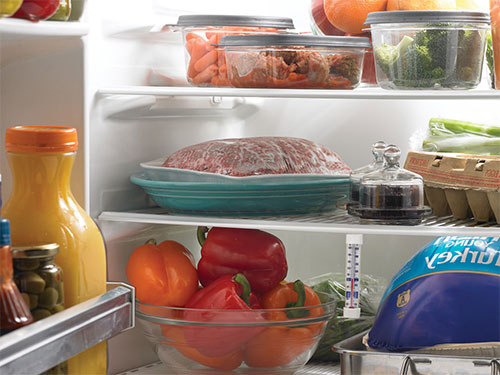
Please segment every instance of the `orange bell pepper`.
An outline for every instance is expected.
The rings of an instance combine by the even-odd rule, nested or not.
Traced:
[[[265,314],[268,320],[280,321],[292,320],[297,322],[297,326],[278,326],[268,328],[250,341],[246,346],[244,360],[249,367],[268,368],[286,365],[303,353],[313,347],[318,335],[323,329],[326,323],[316,323],[308,325],[300,324],[300,320],[312,318],[319,316],[323,313],[320,300],[316,293],[298,279],[295,283],[280,284],[261,297],[261,304],[263,309],[277,309]],[[286,308],[298,308],[289,310],[282,310]],[[295,324],[291,321],[290,325]]]
[[[126,268],[126,274],[130,284],[136,288],[136,296],[139,301],[153,305],[179,307],[183,307],[189,299],[198,289],[198,277],[193,256],[190,251],[181,244],[174,241],[164,241],[157,245],[153,239],[136,248],[130,256]]]
[[[240,366],[243,360],[243,353],[239,349],[220,357],[210,357],[202,354],[196,349],[191,347],[186,343],[182,327],[162,325],[162,335],[170,340],[170,345],[176,348],[184,356],[205,366],[219,370],[230,371]]]

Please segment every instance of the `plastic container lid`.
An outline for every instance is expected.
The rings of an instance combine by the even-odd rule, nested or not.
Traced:
[[[224,26],[260,27],[266,27],[282,29],[294,29],[293,21],[291,18],[279,17],[257,16],[222,15],[183,15],[178,18],[177,26],[186,27]]]
[[[366,25],[400,23],[412,23],[447,22],[480,23],[485,23],[490,24],[490,18],[488,13],[473,11],[426,10],[422,11],[389,11],[373,12],[368,14],[364,25]]]
[[[219,46],[254,46],[258,47],[273,46],[293,46],[316,47],[327,47],[331,48],[338,47],[361,48],[371,48],[371,44],[369,38],[365,37],[328,36],[297,35],[283,34],[267,34],[265,35],[260,34],[256,35],[231,35],[222,37]]]
[[[6,129],[5,144],[6,151],[11,152],[33,153],[42,152],[72,152],[78,150],[78,145],[77,132],[75,128],[59,126],[17,126]]]
[[[11,241],[10,236],[10,223],[8,219],[0,219],[0,246],[10,245]]]
[[[39,259],[43,258],[56,256],[59,252],[59,245],[56,243],[50,243],[52,244],[30,246],[22,247],[13,247],[12,249],[13,259]]]

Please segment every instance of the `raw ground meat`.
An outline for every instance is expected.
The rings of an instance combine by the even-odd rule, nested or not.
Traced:
[[[163,162],[163,167],[184,169],[221,174],[231,176],[245,176],[275,174],[309,174],[346,175],[350,173],[350,169],[337,154],[325,147],[304,139],[285,137],[256,137],[250,138],[214,140],[190,146],[179,150],[174,153]]]

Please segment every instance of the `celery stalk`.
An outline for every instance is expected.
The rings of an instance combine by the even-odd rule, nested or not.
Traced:
[[[500,126],[496,125],[487,125],[463,121],[437,118],[431,118],[429,121],[430,134],[436,136],[448,134],[450,135],[457,134],[471,134],[486,137],[500,137]]]
[[[495,155],[500,155],[500,137],[488,137],[469,134],[459,134],[461,135],[447,136],[429,136],[423,141],[422,148],[424,151],[439,152],[466,153],[472,154]]]

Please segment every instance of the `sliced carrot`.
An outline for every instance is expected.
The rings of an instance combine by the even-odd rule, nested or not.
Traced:
[[[217,52],[218,51],[212,50],[199,59],[194,65],[194,67],[197,72],[201,72],[203,71],[209,66],[216,63],[217,61]]]
[[[218,71],[218,67],[214,64],[208,67],[203,71],[195,76],[192,81],[195,85],[196,84],[210,83],[212,78],[216,76]]]

